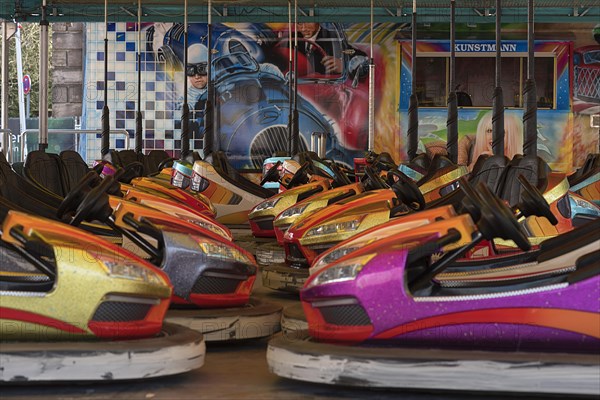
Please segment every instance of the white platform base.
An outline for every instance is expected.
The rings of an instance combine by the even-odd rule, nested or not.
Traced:
[[[404,389],[468,391],[503,393],[559,394],[600,396],[600,360],[597,354],[584,354],[466,351],[452,350],[334,345],[314,342],[307,338],[292,340],[284,336],[278,336],[269,342],[267,359],[270,371],[282,377],[310,382],[336,385]]]
[[[155,338],[119,341],[59,342],[0,342],[0,382],[5,383],[102,381],[146,379],[183,373],[200,368],[204,364],[205,354],[205,343],[201,333],[178,325],[164,324],[162,334]]]
[[[303,286],[309,276],[309,272],[307,268],[305,269],[294,268],[290,267],[285,264],[276,264],[272,265],[266,266],[261,269],[263,286],[267,287],[271,289],[295,293],[298,293]]]
[[[256,248],[255,252],[257,263],[262,266],[266,266],[276,264],[280,264],[285,263],[285,250],[275,241],[274,242],[259,244]]]
[[[248,305],[242,307],[219,309],[172,309],[168,311],[165,320],[174,323],[193,329],[202,333],[206,341],[223,341],[247,339],[266,337],[280,331],[280,324],[282,307],[276,304],[264,302],[256,299],[251,299]]]
[[[301,337],[308,329],[308,325],[301,303],[288,306],[283,309],[281,321],[281,328],[287,338],[297,337],[295,336]]]

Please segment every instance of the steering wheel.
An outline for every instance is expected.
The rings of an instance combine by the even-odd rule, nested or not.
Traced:
[[[336,186],[343,186],[352,183],[348,177],[335,162],[331,162],[329,165],[330,168],[334,174],[333,179],[335,183]]]
[[[267,172],[262,180],[261,179],[260,186],[262,186],[268,182],[275,182],[279,180],[279,169],[278,171],[279,165],[280,167],[282,163],[281,161],[277,161]]]
[[[114,178],[111,176],[104,178],[103,182],[87,193],[77,208],[76,213],[70,223],[73,226],[78,226],[83,220],[93,220],[106,221],[113,211],[109,203],[106,193],[114,182]]]
[[[298,76],[304,76],[308,75],[314,72],[309,68],[315,67],[310,65],[309,66],[308,57],[303,51],[298,50]],[[323,48],[317,43],[309,40],[305,38],[297,37],[298,44],[298,48],[304,48],[304,43],[309,43],[313,46],[311,50],[319,55],[319,58],[321,58],[329,56]],[[289,42],[289,38],[283,38],[279,42],[274,48],[286,48],[290,46]],[[282,68],[282,73],[284,70]],[[302,45],[299,43],[303,43]]]
[[[310,166],[310,162],[307,161],[299,168],[289,181],[287,185],[287,189],[291,188],[300,183],[301,179],[306,175],[306,171],[308,170]]]
[[[144,176],[144,166],[140,161],[135,161],[130,163],[124,167],[124,171],[118,181],[129,184],[133,178]]]
[[[371,183],[370,187],[375,190],[378,189],[387,189],[390,187],[386,183],[383,178],[376,173],[375,172],[372,167],[368,166],[366,166],[364,172],[365,170],[365,176],[367,177],[367,181]]]
[[[162,169],[167,168],[172,166],[174,161],[177,159],[171,157],[166,159],[165,159],[160,162],[157,167],[158,172],[162,171]]]
[[[551,210],[550,206],[540,191],[527,180],[523,175],[519,175],[518,179],[524,190],[521,196],[521,202],[517,204],[517,207],[521,212],[523,216],[531,216],[533,215],[547,218],[552,225],[558,225],[558,220]]]
[[[481,214],[482,200],[472,187],[467,178],[463,176],[464,177],[459,178],[459,187],[462,192],[466,197],[466,201],[461,203],[463,209],[470,215],[474,222],[476,222],[481,218]]]
[[[518,222],[511,209],[503,202],[498,199],[490,190],[485,183],[481,182],[477,188],[481,198],[484,204],[481,211],[481,218],[477,224],[480,231],[486,239],[491,240],[495,237],[512,240],[524,251],[530,250],[531,246],[524,230]]]
[[[90,189],[98,184],[101,180],[99,176],[93,170],[84,175],[82,178],[74,188],[68,193],[59,206],[56,214],[59,219],[63,218],[67,212],[76,210],[78,205],[83,197],[88,193]]]
[[[426,202],[422,193],[417,185],[409,178],[405,174],[398,170],[390,170],[388,173],[388,182],[400,200],[415,211],[424,209],[426,206]],[[394,179],[391,177],[398,177],[398,182],[389,182]]]

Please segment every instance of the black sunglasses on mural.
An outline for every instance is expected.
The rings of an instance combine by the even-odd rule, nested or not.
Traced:
[[[207,75],[207,63],[200,63],[198,64],[188,64],[186,68],[186,75],[190,77],[192,76],[199,75]]]

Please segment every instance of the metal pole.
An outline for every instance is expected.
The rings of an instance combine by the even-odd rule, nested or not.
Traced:
[[[138,24],[137,47],[138,53],[137,51],[138,85],[137,107],[136,120],[135,145],[135,150],[137,154],[142,154],[143,150],[143,127],[142,123],[141,100],[141,60],[142,56],[141,45],[141,32],[142,28],[141,23],[141,12],[142,14],[141,0],[138,0]]]
[[[523,115],[524,133],[524,142],[523,151],[524,155],[537,156],[537,92],[534,74],[535,73],[534,46],[534,0],[529,0],[528,5],[528,29],[527,33],[528,39],[528,59],[527,57],[528,68],[527,79],[525,83],[524,92],[525,111]]]
[[[42,5],[40,25],[40,79],[39,106],[39,127],[40,131],[39,142],[39,150],[45,150],[48,146],[48,72],[48,65],[49,61],[48,56],[48,28],[49,24],[46,18],[46,0],[42,0]]]
[[[289,105],[288,116],[288,145],[287,152],[289,156],[293,155],[292,150],[293,126],[293,106],[292,95],[294,80],[293,64],[292,41],[292,25],[291,4],[291,0],[288,0],[288,39],[289,57],[288,76],[289,96],[288,107]]]
[[[214,93],[214,83],[212,73],[212,2],[209,0],[208,5],[208,24],[207,28],[208,32],[207,37],[207,67],[208,81],[207,98],[205,106],[204,122],[205,126],[203,147],[204,149],[204,157],[206,157],[214,151],[218,151],[220,146],[218,142],[219,138],[214,128],[214,107],[213,103]]]
[[[492,140],[492,148],[493,154],[503,156],[504,154],[504,143],[505,139],[504,128],[504,116],[503,93],[501,85],[501,4],[501,0],[496,0],[496,43],[495,86],[493,96],[493,104],[492,125],[493,129]]]
[[[188,87],[188,80],[186,72],[188,61],[188,1],[184,0],[184,48],[183,71],[183,77],[184,81],[183,92],[184,97],[183,101],[181,119],[181,158],[184,159],[188,154],[190,150],[189,135],[189,120]]]
[[[374,151],[375,129],[375,119],[374,114],[375,98],[374,89],[375,91],[375,86],[374,82],[375,78],[375,68],[373,56],[373,42],[374,8],[374,4],[373,0],[371,0],[370,11],[370,53],[369,76],[369,110],[368,117],[369,119],[368,148],[369,153]]]
[[[3,130],[2,150],[9,162],[12,161],[12,155],[9,151],[9,144],[12,138],[8,129],[8,121],[9,117],[8,112],[8,79],[9,59],[8,26],[8,22],[4,21],[2,23],[2,79],[1,86],[2,84],[1,107],[1,127]]]
[[[23,78],[22,53],[21,30],[19,24],[16,25],[15,40],[16,59],[17,67],[18,99],[19,107],[19,111],[20,131],[27,129],[26,122],[26,116],[27,112],[26,108],[24,91]]]
[[[294,0],[294,22],[295,26],[294,31],[295,36],[294,41],[294,82],[293,103],[294,105],[292,119],[292,130],[291,151],[291,155],[296,155],[299,151],[299,124],[298,101],[297,97],[298,87],[297,65],[298,51],[298,28],[297,30],[298,19],[297,21],[298,13],[297,0]]]
[[[416,94],[416,76],[417,72],[416,65],[417,60],[416,56],[417,38],[417,28],[416,24],[417,16],[416,0],[413,0],[412,25],[412,53],[411,51],[412,59],[412,65],[411,72],[412,78],[411,95],[409,100],[408,119],[408,151],[409,161],[416,157],[418,146],[418,98]]]
[[[447,101],[448,114],[447,121],[447,150],[449,158],[453,163],[457,163],[458,159],[458,121],[457,98],[455,90],[455,9],[455,0],[451,0],[451,19],[450,34],[451,38],[450,43],[451,50],[450,65],[450,89]]]
[[[101,119],[102,126],[101,143],[101,155],[103,158],[108,155],[110,146],[110,114],[108,106],[108,0],[105,0],[105,13],[104,17],[105,21],[104,56],[104,102]]]

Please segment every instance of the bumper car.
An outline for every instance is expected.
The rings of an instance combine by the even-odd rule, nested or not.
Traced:
[[[227,225],[248,225],[248,211],[265,199],[276,193],[272,190],[266,189],[246,179],[229,165],[224,153],[216,151],[213,155],[212,162],[202,161],[196,161],[193,166],[193,172],[191,180],[191,190],[202,194],[208,198],[216,208],[218,221]]]
[[[276,233],[274,229],[274,219],[285,210],[303,201],[313,199],[317,196],[326,194],[329,199],[334,199],[341,195],[340,199],[349,196],[344,196],[345,192],[354,194],[362,192],[362,186],[357,184],[352,184],[346,176],[341,172],[337,166],[333,166],[329,169],[334,171],[333,180],[328,178],[320,179],[320,176],[315,173],[316,167],[312,166],[312,162],[308,161],[303,164],[295,173],[293,177],[287,182],[288,189],[269,198],[255,206],[250,212],[248,216],[253,235],[256,237],[276,237]],[[310,182],[296,186],[303,178],[307,173],[311,169],[311,176],[317,179],[311,178]],[[313,207],[317,208],[317,203],[315,202]],[[294,216],[301,212],[293,213]],[[308,209],[304,206],[303,211]],[[292,215],[286,217],[292,217]]]
[[[464,239],[462,232],[455,230],[415,237],[401,246],[385,249],[378,247],[375,252],[332,264],[309,278],[300,295],[308,323],[310,337],[293,341],[277,339],[270,342],[267,357],[271,370],[282,376],[322,383],[350,382],[354,385],[413,388],[441,388],[463,390],[487,390],[516,392],[600,394],[600,384],[597,380],[600,364],[597,357],[600,346],[600,311],[598,307],[600,239],[598,235],[584,245],[576,240],[538,253],[535,264],[512,265],[515,275],[494,276],[495,268],[477,272],[480,278],[487,274],[487,279],[450,283],[441,277],[445,269],[483,238],[490,240],[497,236],[515,241],[524,252],[530,248],[526,233],[507,207],[482,189],[485,204],[481,209],[482,217],[472,238],[439,258],[433,256],[439,249]],[[487,382],[487,373],[503,381],[502,387]],[[443,376],[432,376],[432,372],[443,372]],[[551,382],[560,377],[560,384]],[[531,381],[544,383],[532,386]]]
[[[175,374],[198,368],[203,365],[205,348],[201,333],[162,322],[169,305],[172,287],[165,273],[123,249],[83,231],[42,218],[4,209],[0,245],[4,255],[0,276],[0,328],[2,335],[0,346],[0,382],[65,381],[102,380],[110,373],[110,379],[141,379]]]

